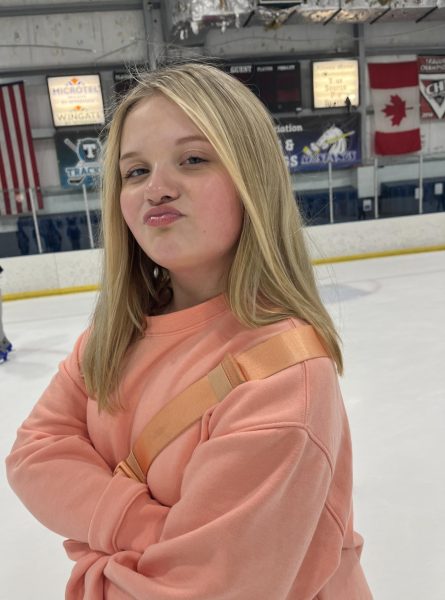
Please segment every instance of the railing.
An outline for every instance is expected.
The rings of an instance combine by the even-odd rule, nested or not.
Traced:
[[[93,248],[97,246],[100,217],[100,211],[91,211],[89,206],[87,190],[83,185],[83,192],[84,210],[66,211],[62,204],[66,197],[61,196],[60,211],[39,210],[37,204],[37,190],[30,188],[0,189],[0,257],[79,249]]]
[[[347,170],[333,169],[331,163],[328,170],[308,175],[300,173],[294,176],[295,195],[307,224],[312,225],[358,220],[383,218],[445,211],[445,159],[440,158],[419,156],[409,158],[410,162],[406,159],[394,164],[394,159],[374,159],[373,165]]]
[[[309,174],[299,173],[294,176],[295,196],[307,225],[316,225],[383,218],[445,211],[445,157],[412,156],[404,159],[399,158],[396,165],[393,158],[375,160],[374,164],[351,169],[330,169]],[[0,257],[86,249],[99,246],[100,210],[90,210],[87,194],[60,193],[56,196],[44,196],[45,210],[30,210],[27,204],[28,198],[32,198],[32,204],[36,207],[36,194],[33,190],[8,190],[10,200],[13,196],[18,206],[22,206],[22,212],[5,216],[4,194],[0,191]],[[98,207],[97,197],[93,200]]]

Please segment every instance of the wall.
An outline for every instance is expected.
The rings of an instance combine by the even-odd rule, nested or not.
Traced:
[[[54,128],[52,123],[45,75],[60,73],[100,72],[106,109],[113,89],[113,69],[124,69],[126,65],[146,64],[157,40],[155,31],[150,30],[145,3],[129,0],[124,3],[113,0],[69,1],[48,3],[43,0],[28,0],[25,7],[9,11],[13,16],[0,16],[0,83],[24,78],[41,184],[45,195],[45,206],[48,211],[64,209],[64,199],[54,200],[60,185],[54,141]],[[408,58],[424,53],[441,54],[445,52],[445,22],[381,22],[374,25],[366,24],[361,26],[345,23],[283,25],[276,29],[267,30],[264,26],[251,26],[239,29],[228,28],[223,34],[219,29],[209,29],[205,35],[196,38],[203,46],[182,48],[184,54],[208,55],[226,59],[232,57],[268,57],[291,56],[300,61],[303,86],[302,93],[303,109],[299,116],[311,114],[310,70],[314,57],[357,56],[361,46],[365,60]],[[445,172],[445,120],[422,124],[424,154],[434,153],[442,159],[439,168]],[[364,166],[373,162],[372,149],[373,119],[365,68],[365,82],[361,91],[363,101],[365,144]],[[408,160],[416,168],[418,156],[411,155],[403,159],[397,158],[385,173],[385,180],[401,180],[398,163]],[[309,174],[300,176],[299,185],[300,190],[326,187],[325,174],[320,172],[318,182]],[[334,177],[334,185],[356,185],[357,169],[351,169]],[[368,170],[358,177],[366,185]],[[26,14],[39,9],[50,14]],[[181,47],[176,45],[170,53],[181,53]],[[81,203],[82,197],[80,193],[75,201]]]
[[[145,31],[142,10],[132,10],[125,8],[128,2],[120,2],[121,8],[114,2],[102,2],[95,0],[92,2],[84,2],[79,13],[79,2],[55,2],[53,7],[45,3],[44,8],[47,14],[40,14],[35,10],[39,2],[30,2],[27,6],[17,7],[19,14],[9,17],[2,16],[0,26],[2,45],[0,49],[0,64],[3,70],[6,65],[9,72],[26,66],[29,71],[36,70],[40,67],[46,70],[49,64],[55,67],[60,66],[64,69],[82,64],[102,66],[117,59],[121,63],[138,59],[145,55]],[[110,10],[114,3],[117,10]]]
[[[83,250],[76,251],[17,257],[1,259],[1,264],[4,270],[4,280],[2,284],[2,291],[6,298],[10,294],[25,294],[39,292],[43,290],[56,292],[58,291],[97,285],[100,277],[101,250]]]
[[[113,88],[113,70],[122,70],[128,65],[151,63],[152,55],[161,52],[162,40],[159,25],[160,3],[131,0],[29,0],[22,3],[7,0],[0,3],[0,83],[24,79],[41,183],[45,198],[45,213],[83,210],[83,196],[76,191],[68,193],[61,191],[46,81],[46,74],[100,72],[106,108]],[[374,24],[358,25],[332,22],[327,25],[315,24],[287,24],[275,29],[267,29],[261,24],[239,29],[209,29],[205,34],[189,39],[186,47],[178,43],[162,49],[163,53],[222,57],[265,57],[292,56],[301,62],[303,106],[300,116],[311,114],[310,65],[313,57],[362,56],[366,60],[415,56],[419,54],[445,54],[445,21],[392,22],[385,17]],[[365,83],[362,87],[365,147],[362,167],[332,172],[333,187],[351,185],[358,190],[359,197],[374,197],[374,175],[371,150],[372,114],[365,70]],[[445,120],[422,125],[426,148],[436,152],[434,161],[425,159],[423,177],[441,177],[445,171]],[[377,192],[381,183],[419,177],[418,156],[410,155],[405,158],[380,159],[377,180]],[[294,175],[293,186],[300,192],[328,187],[328,172]],[[15,232],[17,218],[0,217],[0,232]],[[98,195],[91,193],[90,209],[99,208]],[[360,223],[359,227],[370,227],[368,223]]]
[[[414,60],[421,54],[445,54],[445,22],[432,22],[426,20],[418,23],[408,22],[378,22],[374,25],[365,24],[359,28],[345,23],[285,25],[277,29],[267,30],[263,27],[257,26],[239,30],[229,29],[222,35],[219,30],[210,30],[204,39],[205,54],[216,57],[246,57],[247,61],[255,57],[292,56],[300,62],[302,85],[302,100],[303,110],[299,112],[299,116],[311,115],[312,92],[308,84],[311,80],[311,62],[314,58],[344,56],[357,57],[362,44],[365,62],[383,61]],[[374,161],[373,151],[374,123],[367,69],[364,68],[364,83],[361,87],[364,144],[363,167],[333,173],[333,187],[359,184],[358,197],[374,196],[374,171],[368,168]],[[421,122],[422,154],[424,161],[423,177],[442,177],[445,172],[445,119]],[[378,190],[380,182],[399,181],[405,179],[411,180],[419,177],[419,158],[418,153],[378,160],[385,168],[379,170],[377,177]],[[328,188],[328,177],[326,171],[314,174],[304,173],[294,179],[294,188],[299,191]]]
[[[440,246],[445,250],[445,213],[376,220],[310,227],[306,229],[309,249],[313,260],[337,259],[360,255],[378,253],[396,253],[406,250],[419,250]],[[5,272],[5,280],[2,288],[5,295],[23,297],[27,294],[37,295],[43,291],[73,291],[77,288],[95,286],[99,282],[101,263],[101,250],[85,250],[78,251],[0,259]]]
[[[27,0],[23,3],[8,0],[0,2],[0,84],[21,80],[25,81],[25,91],[40,181],[44,196],[44,213],[76,210],[76,206],[82,209],[83,200],[82,191],[74,188],[73,193],[60,195],[61,190],[57,158],[54,139],[55,129],[53,125],[46,79],[47,75],[100,73],[105,109],[109,108],[113,87],[113,69],[124,70],[126,65],[145,64],[148,60],[144,2],[137,0],[51,0]],[[98,208],[97,202],[91,197],[91,209]],[[14,227],[16,219],[11,219]]]

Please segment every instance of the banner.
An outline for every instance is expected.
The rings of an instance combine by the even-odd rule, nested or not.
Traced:
[[[330,162],[333,168],[346,168],[361,163],[360,132],[360,116],[357,112],[343,115],[307,117],[298,118],[292,117],[280,120],[276,126],[276,130],[280,138],[285,159],[291,173],[320,170],[327,169]]]
[[[444,119],[445,115],[445,56],[422,56],[418,58],[420,97],[420,115],[422,119]]]
[[[87,188],[94,189],[97,187],[101,166],[100,162],[102,146],[99,140],[97,130],[72,131],[55,134],[55,142],[58,161],[61,186],[66,189],[78,187],[84,184]]]
[[[26,102],[24,82],[15,82],[15,83],[0,85],[0,182],[1,186],[0,195],[0,214],[15,215],[32,211],[30,188],[34,191],[34,197],[37,201],[36,209],[43,208],[43,201],[41,191]]]
[[[375,155],[397,155],[415,152],[421,149],[419,106],[418,75],[417,61],[412,61],[389,63],[368,63],[368,69],[374,113],[375,129],[374,145]]]

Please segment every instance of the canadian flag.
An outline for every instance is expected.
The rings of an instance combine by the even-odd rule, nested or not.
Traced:
[[[419,106],[418,65],[416,60],[404,62],[382,63],[368,63],[368,69],[375,119],[375,132],[374,145],[375,153],[379,155],[397,155],[415,152],[421,149]]]

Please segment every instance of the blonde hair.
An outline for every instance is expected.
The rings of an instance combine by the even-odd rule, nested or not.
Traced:
[[[97,399],[100,409],[114,410],[118,404],[120,378],[129,346],[143,335],[147,315],[154,315],[165,304],[169,281],[168,272],[158,266],[141,250],[122,217],[119,199],[121,188],[119,165],[120,140],[125,119],[130,110],[140,101],[154,94],[162,94],[180,107],[211,142],[234,183],[244,207],[244,221],[238,245],[228,278],[227,300],[235,316],[248,327],[257,327],[291,317],[303,319],[316,329],[337,366],[338,373],[342,373],[342,358],[338,336],[332,321],[319,296],[303,235],[303,223],[293,195],[290,179],[271,117],[263,105],[245,85],[215,67],[207,64],[188,63],[166,67],[140,75],[137,84],[124,98],[115,111],[108,129],[108,137],[104,154],[102,189],[102,215],[104,262],[101,288],[82,362],[82,369],[89,394]]]

